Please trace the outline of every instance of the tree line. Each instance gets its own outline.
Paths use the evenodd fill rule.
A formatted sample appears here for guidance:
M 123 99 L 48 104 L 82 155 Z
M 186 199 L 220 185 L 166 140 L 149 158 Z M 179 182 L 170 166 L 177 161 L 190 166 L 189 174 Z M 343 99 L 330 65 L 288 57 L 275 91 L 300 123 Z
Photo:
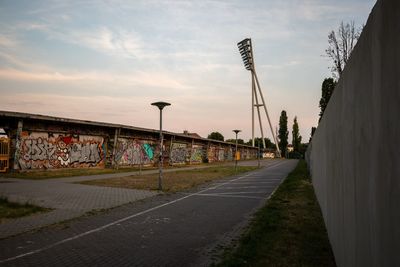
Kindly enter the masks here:
M 278 146 L 282 156 L 289 158 L 299 158 L 303 157 L 306 148 L 306 144 L 301 144 L 302 138 L 299 131 L 299 125 L 297 120 L 297 116 L 294 117 L 292 128 L 292 146 L 293 150 L 288 151 L 288 141 L 289 133 L 287 124 L 288 124 L 287 118 L 288 119 L 286 111 L 282 110 L 279 121 L 278 142 Z M 208 135 L 207 139 L 210 139 L 229 142 L 236 143 L 236 139 L 227 139 L 225 140 L 223 135 L 219 132 L 213 132 Z M 268 138 L 264 138 L 265 143 L 267 149 L 275 149 L 275 144 Z M 237 139 L 238 144 L 252 145 L 252 139 L 250 139 L 246 142 L 242 139 Z M 262 138 L 255 138 L 255 147 L 263 147 Z
M 332 30 L 328 35 L 328 46 L 325 51 L 326 55 L 331 61 L 332 64 L 330 68 L 332 77 L 328 77 L 323 80 L 321 88 L 321 97 L 319 103 L 320 112 L 319 113 L 319 122 L 320 122 L 327 107 L 339 79 L 340 78 L 354 48 L 360 36 L 363 26 L 357 30 L 354 22 L 344 23 L 342 20 L 337 31 Z M 279 150 L 280 150 L 283 157 L 303 157 L 308 144 L 301 144 L 302 138 L 299 132 L 299 126 L 296 115 L 294 118 L 292 128 L 292 149 L 289 153 L 288 148 L 289 143 L 288 140 L 289 135 L 288 126 L 288 119 L 286 111 L 282 110 L 279 118 L 278 143 Z M 208 135 L 208 139 L 224 141 L 224 136 L 218 132 L 213 132 Z M 275 144 L 268 138 L 264 138 L 265 140 L 266 148 L 275 149 Z M 238 144 L 252 145 L 252 141 L 251 139 L 246 142 L 242 139 L 237 139 Z M 262 138 L 255 138 L 255 147 L 262 147 Z M 310 141 L 316 129 L 316 127 L 312 127 Z M 236 139 L 227 139 L 226 142 L 236 143 Z

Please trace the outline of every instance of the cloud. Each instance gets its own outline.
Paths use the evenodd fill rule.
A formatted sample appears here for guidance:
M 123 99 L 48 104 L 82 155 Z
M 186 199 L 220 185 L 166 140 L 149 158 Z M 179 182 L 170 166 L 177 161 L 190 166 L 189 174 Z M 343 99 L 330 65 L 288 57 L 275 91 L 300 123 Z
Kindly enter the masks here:
M 16 39 L 10 36 L 4 35 L 5 34 L 0 34 L 0 47 L 11 48 L 15 47 L 18 43 Z
M 308 0 L 304 0 L 296 5 L 292 5 L 291 11 L 297 19 L 302 20 L 314 22 L 321 21 L 326 21 L 330 19 L 338 20 L 338 18 L 345 19 L 345 17 L 351 16 L 354 20 L 355 15 L 361 11 L 363 12 L 370 10 L 371 4 L 372 1 L 343 1 L 344 3 L 338 5 L 338 1 L 328 1 Z
M 145 53 L 144 46 L 138 34 L 132 31 L 120 30 L 113 30 L 110 28 L 104 26 L 93 29 L 73 29 L 59 28 L 55 25 L 40 28 L 36 28 L 47 34 L 49 39 L 53 39 L 83 47 L 90 49 L 109 56 L 113 56 L 125 58 L 145 58 L 152 57 Z
M 297 5 L 292 11 L 295 15 L 297 19 L 309 21 L 318 21 L 331 16 L 344 12 L 346 9 L 345 7 L 332 4 L 324 3 L 318 1 L 312 0 L 304 1 L 303 0 L 302 4 Z
M 62 81 L 75 80 L 79 79 L 78 77 L 68 76 L 63 75 L 57 72 L 49 73 L 39 73 L 29 72 L 12 69 L 0 69 L 0 79 L 7 80 L 13 80 L 34 81 Z
M 108 55 L 121 57 L 134 58 L 144 58 L 149 57 L 144 51 L 144 46 L 138 34 L 137 34 L 123 30 L 112 30 L 106 27 L 102 27 L 92 31 L 78 31 L 70 32 L 61 37 L 65 41 L 86 47 Z
M 0 69 L 0 80 L 8 80 L 32 82 L 74 82 L 78 83 L 87 82 L 91 82 L 99 84 L 104 83 L 112 83 L 116 87 L 123 84 L 128 85 L 163 88 L 186 89 L 191 88 L 181 81 L 172 77 L 166 73 L 152 72 L 145 72 L 139 71 L 122 74 L 118 74 L 107 72 L 94 72 L 65 73 L 54 71 L 50 72 L 24 71 L 13 69 Z
M 25 94 L 10 94 L 2 97 L 0 101 L 3 110 L 11 110 L 20 112 L 35 113 L 46 115 L 54 116 L 69 117 L 77 119 L 82 119 L 120 123 L 126 123 L 132 125 L 132 120 L 130 116 L 140 111 L 137 105 L 131 105 L 135 103 L 132 99 L 108 97 L 106 96 L 92 96 L 88 97 L 82 96 L 65 96 L 50 94 Z
M 11 52 L 2 52 L 0 49 L 0 58 L 1 58 L 8 63 L 6 65 L 9 67 L 6 69 L 0 69 L 0 71 L 6 70 L 7 71 L 13 71 L 12 66 L 16 69 L 25 70 L 21 72 L 27 71 L 34 72 L 43 71 L 41 72 L 46 71 L 50 72 L 51 68 L 48 66 L 38 63 L 31 63 L 19 58 L 18 56 L 12 54 L 18 53 L 17 51 Z M 11 74 L 10 78 L 14 77 Z
M 14 47 L 17 45 L 16 36 L 20 35 L 24 36 L 26 32 L 36 31 L 45 34 L 49 40 L 55 40 L 87 48 L 96 51 L 105 55 L 126 58 L 147 58 L 154 57 L 154 54 L 150 55 L 146 53 L 145 46 L 139 34 L 131 30 L 126 30 L 121 27 L 114 29 L 110 27 L 100 25 L 95 27 L 78 28 L 63 24 L 71 20 L 70 15 L 62 14 L 55 19 L 44 19 L 44 22 L 28 21 L 19 22 L 14 25 L 7 25 L 6 30 L 12 34 L 10 37 L 0 33 L 0 46 L 5 46 Z
M 288 67 L 292 67 L 301 64 L 301 62 L 299 61 L 293 60 L 291 61 L 279 64 L 271 65 L 273 64 L 264 64 L 260 65 L 260 68 L 271 69 L 276 70 L 280 70 Z

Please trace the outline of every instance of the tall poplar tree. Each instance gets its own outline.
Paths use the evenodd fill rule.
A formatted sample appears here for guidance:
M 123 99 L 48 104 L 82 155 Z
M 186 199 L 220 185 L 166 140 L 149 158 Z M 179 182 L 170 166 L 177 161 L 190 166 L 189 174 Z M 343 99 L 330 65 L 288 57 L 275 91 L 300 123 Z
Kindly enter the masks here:
M 288 140 L 288 133 L 289 135 L 287 124 L 287 115 L 285 110 L 282 110 L 279 121 L 279 129 L 278 133 L 279 141 L 279 147 L 282 156 L 286 154 L 287 150 Z
M 292 129 L 292 142 L 293 148 L 295 152 L 300 152 L 300 150 L 301 142 L 302 138 L 299 133 L 299 126 L 297 120 L 297 116 L 295 116 Z

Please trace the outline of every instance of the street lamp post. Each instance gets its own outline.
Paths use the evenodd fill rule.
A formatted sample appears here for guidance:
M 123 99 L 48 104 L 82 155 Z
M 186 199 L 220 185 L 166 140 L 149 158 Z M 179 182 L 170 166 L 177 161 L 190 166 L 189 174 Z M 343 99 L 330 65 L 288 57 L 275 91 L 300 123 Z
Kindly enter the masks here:
M 240 130 L 236 130 L 238 129 L 232 131 L 235 132 L 236 136 L 235 149 L 235 173 L 237 170 L 237 163 L 238 159 L 237 161 L 238 155 L 237 156 L 238 144 L 238 133 L 242 131 Z
M 165 106 L 168 106 L 172 104 L 165 102 L 155 102 L 150 104 L 159 108 L 160 112 L 160 130 L 159 134 L 160 138 L 160 149 L 159 168 L 159 175 L 158 186 L 158 190 L 162 191 L 162 177 L 163 159 L 163 143 L 162 124 L 162 111 Z

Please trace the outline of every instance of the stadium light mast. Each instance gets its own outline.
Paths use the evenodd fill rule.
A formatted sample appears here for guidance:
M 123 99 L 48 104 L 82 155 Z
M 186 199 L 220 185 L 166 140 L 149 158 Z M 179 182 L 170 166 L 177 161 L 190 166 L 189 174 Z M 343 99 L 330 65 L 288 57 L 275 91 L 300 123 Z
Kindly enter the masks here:
M 251 77 L 252 83 L 251 87 L 252 93 L 252 144 L 253 148 L 255 146 L 254 135 L 254 109 L 257 108 L 259 122 L 261 134 L 262 135 L 263 147 L 266 148 L 266 146 L 264 138 L 264 134 L 262 124 L 260 111 L 260 107 L 264 107 L 264 109 L 276 147 L 278 157 L 281 157 L 280 151 L 278 145 L 276 137 L 273 130 L 271 122 L 264 99 L 255 69 L 253 52 L 251 38 L 246 38 L 238 43 L 237 45 L 243 61 L 245 68 L 251 72 Z M 263 103 L 259 103 L 258 94 L 260 95 L 261 101 Z

